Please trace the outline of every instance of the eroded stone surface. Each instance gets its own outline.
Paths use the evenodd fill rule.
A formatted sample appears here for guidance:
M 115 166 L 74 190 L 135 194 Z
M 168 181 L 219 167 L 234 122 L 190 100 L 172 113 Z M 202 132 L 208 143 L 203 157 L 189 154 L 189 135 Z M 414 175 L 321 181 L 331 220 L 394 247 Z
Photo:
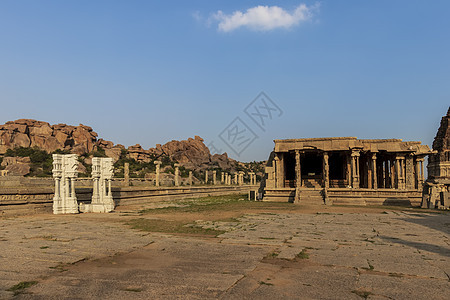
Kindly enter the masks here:
M 3 268 L 0 272 L 0 297 L 8 297 L 13 294 L 3 290 L 21 281 L 38 280 L 38 284 L 17 298 L 41 299 L 73 297 L 86 298 L 105 297 L 109 299 L 190 298 L 258 299 L 263 298 L 284 299 L 288 298 L 325 299 L 360 299 L 365 295 L 369 299 L 446 299 L 450 292 L 449 274 L 450 270 L 449 228 L 450 218 L 448 214 L 440 214 L 388 211 L 384 213 L 328 213 L 306 214 L 294 213 L 272 214 L 249 214 L 241 218 L 224 222 L 196 221 L 197 226 L 226 230 L 219 238 L 210 238 L 149 233 L 132 230 L 121 222 L 131 218 L 117 214 L 101 215 L 41 216 L 1 220 L 0 225 L 0 264 Z M 70 264 L 85 259 L 74 265 Z

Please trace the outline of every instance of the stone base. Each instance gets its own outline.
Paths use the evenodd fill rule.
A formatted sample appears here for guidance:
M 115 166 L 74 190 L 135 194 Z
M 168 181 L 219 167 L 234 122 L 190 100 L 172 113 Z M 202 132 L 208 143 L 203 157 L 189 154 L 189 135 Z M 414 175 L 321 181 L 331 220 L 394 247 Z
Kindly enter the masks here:
M 267 189 L 265 190 L 265 194 L 262 200 L 262 201 L 273 202 L 289 202 L 293 203 L 295 200 L 295 188 L 280 188 L 278 189 Z
M 270 189 L 266 188 L 263 201 L 292 202 L 299 204 L 314 205 L 321 205 L 325 204 L 330 205 L 383 205 L 419 206 L 421 203 L 421 191 L 417 190 L 378 189 L 359 189 L 337 188 L 330 188 L 323 194 L 323 189 L 313 188 L 300 188 L 297 196 L 296 188 L 284 188 Z
M 84 213 L 90 213 L 88 212 L 97 213 L 108 213 L 114 211 L 114 205 L 112 204 L 85 204 L 81 203 L 80 206 L 80 211 Z
M 78 205 L 77 200 L 76 198 L 70 198 L 64 201 L 60 199 L 54 200 L 53 203 L 53 214 L 75 214 L 79 213 Z

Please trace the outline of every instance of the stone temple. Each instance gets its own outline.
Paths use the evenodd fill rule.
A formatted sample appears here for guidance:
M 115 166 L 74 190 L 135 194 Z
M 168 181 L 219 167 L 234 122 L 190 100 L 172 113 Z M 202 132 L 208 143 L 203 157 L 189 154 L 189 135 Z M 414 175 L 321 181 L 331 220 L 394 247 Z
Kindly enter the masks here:
M 449 209 L 450 205 L 449 197 L 450 183 L 450 107 L 447 113 L 441 120 L 440 126 L 433 142 L 433 153 L 429 155 L 428 166 L 428 179 L 424 186 L 422 207 L 427 208 L 432 208 L 436 207 Z
M 354 137 L 335 137 L 331 138 L 314 138 L 274 140 L 275 147 L 269 158 L 266 169 L 266 179 L 263 194 L 263 201 L 287 201 L 296 203 L 321 204 L 356 204 L 360 205 L 373 204 L 409 204 L 420 205 L 422 197 L 422 188 L 424 180 L 424 158 L 431 153 L 428 146 L 415 141 L 404 142 L 400 139 L 358 139 Z

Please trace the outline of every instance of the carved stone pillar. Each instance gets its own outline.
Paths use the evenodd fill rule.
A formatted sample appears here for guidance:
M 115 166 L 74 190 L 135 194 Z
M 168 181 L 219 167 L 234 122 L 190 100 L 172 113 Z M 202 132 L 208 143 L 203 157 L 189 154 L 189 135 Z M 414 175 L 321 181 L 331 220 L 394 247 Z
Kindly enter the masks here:
M 419 185 L 420 179 L 420 164 L 418 160 L 418 158 L 416 158 L 414 162 L 415 176 L 415 187 L 416 189 L 420 189 L 420 183 Z
M 73 197 L 76 195 L 75 192 L 75 182 L 74 178 L 70 178 L 71 193 L 70 193 L 72 198 Z
M 249 183 L 250 185 L 254 185 L 255 184 L 254 182 L 255 174 L 256 173 L 252 172 L 247 173 L 249 174 L 250 181 Z
M 192 171 L 189 171 L 189 176 L 188 183 L 191 187 L 193 183 L 193 175 Z M 223 171 L 222 174 L 223 176 Z
M 285 175 L 284 158 L 285 154 L 283 153 L 279 153 L 280 162 L 279 167 L 279 171 L 278 173 L 280 186 L 278 187 L 283 188 L 285 187 Z
M 351 159 L 351 155 L 347 154 L 346 155 L 346 172 L 347 188 L 351 188 L 352 186 L 352 174 L 351 172 L 352 168 Z
M 384 178 L 385 182 L 384 186 L 385 188 L 389 188 L 391 187 L 390 174 L 390 164 L 388 159 L 385 159 L 384 164 Z
M 276 153 L 274 159 L 275 169 L 274 167 L 275 173 L 275 177 L 274 175 L 275 182 L 275 186 L 276 188 L 280 188 L 281 186 L 279 173 L 280 173 L 280 160 L 277 154 Z
M 239 185 L 243 185 L 244 179 L 244 172 L 240 171 L 242 172 L 239 172 L 238 179 L 238 183 Z
M 372 161 L 373 179 L 373 188 L 376 189 L 378 188 L 378 184 L 377 169 L 377 158 L 376 153 L 373 153 L 372 156 Z
M 221 183 L 224 184 L 224 172 L 221 172 Z
M 296 163 L 295 167 L 296 177 L 296 187 L 300 188 L 301 187 L 302 187 L 301 167 L 301 155 L 299 150 L 296 150 L 295 153 L 295 157 Z
M 54 199 L 59 199 L 60 197 L 60 191 L 59 184 L 60 178 L 55 178 L 55 192 Z
M 327 152 L 324 152 L 323 155 L 323 174 L 324 188 L 327 189 L 329 188 L 329 160 L 328 162 L 329 157 Z
M 154 163 L 156 166 L 156 173 L 155 184 L 158 188 L 160 185 L 160 169 L 161 161 L 154 161 Z
M 299 150 L 295 150 L 295 159 L 296 163 L 295 167 L 296 179 L 296 185 L 295 202 L 299 202 L 301 201 L 300 194 L 300 188 L 302 187 L 301 168 L 301 155 Z
M 130 185 L 129 172 L 129 163 L 124 163 L 124 184 L 125 186 L 129 186 Z
M 91 175 L 93 179 L 93 192 L 90 204 L 80 204 L 80 210 L 83 212 L 92 212 L 105 213 L 110 212 L 114 210 L 115 204 L 112 195 L 111 181 L 114 173 L 113 162 L 112 158 L 104 158 L 94 157 L 92 160 L 92 173 Z
M 206 170 L 205 173 L 205 184 L 209 183 L 208 182 L 208 176 L 209 178 L 208 174 L 208 170 Z
M 407 190 L 411 190 L 415 189 L 415 179 L 414 172 L 415 174 L 414 167 L 414 159 L 412 155 L 407 155 L 405 158 L 405 169 L 404 167 L 405 173 L 405 187 Z
M 353 150 L 351 155 L 352 159 L 352 188 L 359 188 L 360 182 L 359 178 L 360 176 L 359 159 L 360 155 L 359 151 L 357 151 Z
M 329 184 L 329 157 L 327 152 L 324 152 L 323 155 L 323 167 L 324 193 L 324 200 L 325 204 L 328 204 L 329 202 L 328 194 Z
M 178 164 L 174 164 L 175 168 L 175 175 L 174 173 L 175 177 L 174 175 L 175 186 L 179 186 L 180 184 L 179 168 L 180 164 L 176 163 Z
M 68 198 L 70 197 L 70 182 L 68 177 L 66 177 L 65 180 L 65 197 Z
M 397 184 L 396 176 L 397 178 L 396 165 L 396 161 L 395 159 L 391 159 L 390 162 L 390 186 L 392 189 L 396 189 L 397 188 Z
M 53 154 L 53 168 L 52 172 L 55 180 L 55 193 L 53 199 L 53 213 L 57 214 L 79 213 L 79 210 L 75 190 L 75 179 L 78 173 L 78 162 L 76 154 L 69 154 L 65 155 L 57 154 Z
M 417 163 L 421 166 L 419 167 L 420 171 L 418 175 L 418 189 L 420 189 L 421 190 L 423 185 L 424 179 L 424 159 L 425 158 L 421 157 L 416 159 Z
M 395 168 L 396 178 L 396 183 L 397 189 L 403 190 L 405 189 L 404 170 L 404 157 L 402 156 L 396 156 Z

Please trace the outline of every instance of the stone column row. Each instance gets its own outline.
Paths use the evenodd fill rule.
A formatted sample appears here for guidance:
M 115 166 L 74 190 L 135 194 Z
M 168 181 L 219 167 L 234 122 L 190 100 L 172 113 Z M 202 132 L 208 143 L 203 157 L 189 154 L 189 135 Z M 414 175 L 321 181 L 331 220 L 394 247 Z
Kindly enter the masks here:
M 415 180 L 417 184 L 417 189 L 421 190 L 424 182 L 424 158 L 422 157 L 418 157 L 416 158 L 415 169 Z

